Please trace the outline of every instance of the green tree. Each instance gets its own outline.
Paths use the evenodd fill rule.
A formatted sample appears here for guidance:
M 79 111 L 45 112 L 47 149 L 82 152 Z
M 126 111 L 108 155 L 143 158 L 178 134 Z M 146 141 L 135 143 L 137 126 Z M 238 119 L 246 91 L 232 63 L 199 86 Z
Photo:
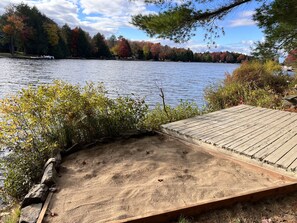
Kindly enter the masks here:
M 74 57 L 79 57 L 86 58 L 91 56 L 91 52 L 92 48 L 91 43 L 91 39 L 88 33 L 83 30 L 79 27 L 76 27 L 76 28 L 72 30 L 71 39 L 71 48 L 70 46 L 71 55 Z
M 254 55 L 259 56 L 273 58 L 281 50 L 288 52 L 297 48 L 297 33 L 296 29 L 297 19 L 296 15 L 297 13 L 296 1 L 292 0 L 228 0 L 224 1 L 214 0 L 181 0 L 178 5 L 175 0 L 145 0 L 146 3 L 153 4 L 160 7 L 160 12 L 156 14 L 152 14 L 144 15 L 140 14 L 132 17 L 132 24 L 145 31 L 148 35 L 157 37 L 170 39 L 176 42 L 181 42 L 189 40 L 197 28 L 203 28 L 207 31 L 203 33 L 206 41 L 211 44 L 216 43 L 212 41 L 221 35 L 221 31 L 224 35 L 224 30 L 216 25 L 216 21 L 222 19 L 235 8 L 250 2 L 263 2 L 256 10 L 254 19 L 263 30 L 265 35 L 266 41 L 263 43 L 258 43 Z
M 77 48 L 77 52 L 79 57 L 81 57 L 86 58 L 91 56 L 91 39 L 88 33 L 83 30 L 80 27 L 78 30 Z
M 102 34 L 98 33 L 93 37 L 93 39 L 92 40 L 95 47 L 95 50 L 94 55 L 99 58 L 109 58 L 111 55 L 110 51 L 106 43 L 105 38 Z
M 275 1 L 266 2 L 259 8 L 256 11 L 254 18 L 260 28 L 262 28 L 265 35 L 265 42 L 261 43 L 261 42 L 258 43 L 254 54 L 255 56 L 269 58 L 273 59 L 277 55 L 280 50 L 284 50 L 288 53 L 293 50 L 297 48 L 297 8 L 296 1 L 290 0 L 273 0 Z
M 205 28 L 207 30 L 205 38 L 210 42 L 212 42 L 212 37 L 218 37 L 220 33 L 215 23 L 215 21 L 222 18 L 233 9 L 241 5 L 253 1 L 251 0 L 227 0 L 222 3 L 222 1 L 214 0 L 184 0 L 179 2 L 182 4 L 176 4 L 176 1 L 172 0 L 171 1 L 165 0 L 146 0 L 145 2 L 154 4 L 161 7 L 159 14 L 152 14 L 144 15 L 140 14 L 132 17 L 132 24 L 147 32 L 151 37 L 156 36 L 159 38 L 167 38 L 175 41 L 176 42 L 181 42 L 189 40 L 193 33 L 192 31 L 199 27 Z M 215 3 L 218 2 L 218 4 L 208 4 L 211 3 Z M 214 5 L 217 7 L 210 7 Z
M 72 36 L 72 31 L 68 24 L 66 24 L 62 26 L 61 31 L 61 36 L 64 40 L 64 41 L 67 45 L 69 52 L 71 48 Z
M 107 39 L 107 44 L 110 49 L 114 47 L 115 47 L 116 43 L 117 45 L 117 41 L 118 41 L 116 36 L 115 35 L 111 35 L 110 38 Z
M 59 37 L 60 38 L 58 34 L 59 29 L 57 25 L 54 23 L 45 22 L 43 25 L 44 28 L 47 35 L 48 41 L 51 46 L 53 46 L 58 45 L 59 41 Z
M 49 23 L 54 24 L 54 22 L 41 13 L 36 7 L 32 7 L 32 8 L 25 4 L 20 4 L 16 6 L 16 10 L 25 18 L 26 18 L 25 23 L 26 26 L 31 28 L 32 36 L 26 40 L 24 44 L 24 49 L 25 53 L 30 54 L 39 55 L 43 55 L 48 53 L 49 47 L 48 35 L 44 26 L 45 23 Z
M 69 49 L 65 40 L 62 34 L 61 30 L 59 30 L 58 33 L 59 40 L 57 44 L 49 47 L 49 54 L 54 56 L 55 58 L 60 59 L 66 58 L 70 56 L 70 54 Z
M 143 49 L 144 58 L 147 60 L 152 59 L 151 49 L 150 51 L 152 44 L 153 43 L 147 42 L 143 47 L 142 51 Z

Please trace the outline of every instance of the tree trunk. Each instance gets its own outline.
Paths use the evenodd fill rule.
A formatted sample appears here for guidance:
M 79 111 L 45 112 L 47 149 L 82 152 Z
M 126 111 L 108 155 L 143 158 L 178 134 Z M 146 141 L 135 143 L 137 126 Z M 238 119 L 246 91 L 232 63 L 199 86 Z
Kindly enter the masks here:
M 15 52 L 14 51 L 14 39 L 12 35 L 10 38 L 10 48 L 11 54 L 13 57 Z

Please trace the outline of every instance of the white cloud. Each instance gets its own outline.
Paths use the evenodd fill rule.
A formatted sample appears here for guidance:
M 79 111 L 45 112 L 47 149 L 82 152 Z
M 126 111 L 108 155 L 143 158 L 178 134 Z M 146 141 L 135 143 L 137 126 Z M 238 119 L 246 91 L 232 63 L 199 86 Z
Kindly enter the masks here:
M 54 0 L 48 1 L 44 0 L 42 1 L 38 1 L 33 4 L 39 9 L 39 10 L 50 18 L 52 19 L 60 25 L 64 25 L 66 23 L 73 27 L 79 25 L 80 21 L 79 17 L 78 16 L 78 7 L 75 1 L 71 0 Z
M 11 4 L 17 4 L 21 2 L 18 0 L 1 0 L 0 3 L 0 14 L 3 14 L 5 11 L 6 7 L 7 7 Z
M 248 11 L 244 11 L 240 13 L 240 16 L 243 17 L 252 17 L 255 13 L 255 11 L 251 10 L 246 10 Z
M 106 1 L 108 0 L 96 0 L 98 1 L 90 0 L 81 0 L 80 2 L 82 10 L 84 10 L 82 12 L 87 15 L 94 14 L 101 14 L 101 15 L 110 17 L 113 16 L 122 16 L 133 15 L 144 12 L 146 11 L 146 7 L 144 3 L 145 2 L 140 1 L 118 0 Z
M 245 11 L 241 12 L 238 16 L 238 18 L 234 19 L 229 21 L 229 27 L 233 27 L 248 26 L 252 26 L 256 24 L 254 20 L 253 22 L 252 15 L 256 12 L 252 11 Z
M 218 44 L 214 46 L 210 46 L 210 47 L 204 42 L 203 41 L 191 40 L 185 43 L 179 44 L 173 42 L 173 41 L 154 38 L 146 40 L 155 43 L 160 43 L 163 45 L 167 45 L 171 47 L 184 48 L 190 48 L 194 53 L 197 52 L 220 52 L 227 51 L 232 52 L 243 53 L 248 55 L 251 53 L 251 49 L 254 45 L 256 41 L 250 40 L 243 40 L 239 42 L 230 44 L 223 44 L 225 45 Z
M 229 26 L 232 27 L 248 26 L 252 26 L 256 24 L 254 21 L 248 18 L 238 18 L 240 19 L 236 19 L 231 21 L 230 22 Z
M 77 26 L 81 27 L 92 35 L 96 34 L 98 32 L 108 35 L 116 33 L 120 27 L 133 27 L 130 23 L 132 14 L 133 15 L 141 13 L 149 13 L 144 2 L 140 0 L 135 1 L 123 0 L 73 0 L 0 0 L 0 14 L 4 13 L 5 9 L 9 4 L 18 4 L 22 2 L 31 6 L 35 6 L 43 13 L 61 26 L 66 23 L 73 28 Z
M 253 40 L 244 40 L 236 43 L 228 44 L 227 44 L 223 46 L 218 46 L 219 51 L 226 51 L 235 52 L 239 53 L 250 54 L 255 43 Z
M 239 42 L 230 44 L 223 44 L 225 45 L 217 44 L 216 46 L 212 46 L 208 47 L 206 43 L 202 42 L 191 41 L 186 44 L 180 47 L 189 48 L 194 52 L 208 52 L 206 51 L 213 52 L 222 52 L 227 51 L 232 52 L 243 53 L 248 55 L 251 53 L 251 49 L 255 42 L 252 40 L 244 40 Z

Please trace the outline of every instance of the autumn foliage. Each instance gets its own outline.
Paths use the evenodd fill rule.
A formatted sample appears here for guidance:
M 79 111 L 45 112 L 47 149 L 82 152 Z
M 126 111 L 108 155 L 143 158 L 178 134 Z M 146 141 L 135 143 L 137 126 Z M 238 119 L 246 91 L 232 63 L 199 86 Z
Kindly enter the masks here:
M 240 63 L 244 61 L 249 60 L 248 56 L 242 54 L 231 52 L 212 52 L 194 53 L 191 49 L 179 48 L 146 41 L 131 41 L 121 36 L 117 37 L 113 35 L 107 39 L 103 34 L 98 33 L 91 37 L 89 33 L 77 26 L 72 28 L 66 24 L 60 27 L 51 19 L 44 15 L 35 7 L 32 8 L 25 4 L 21 4 L 12 7 L 3 14 L 0 18 L 0 27 L 5 36 L 5 40 L 0 45 L 0 49 L 8 49 L 20 51 L 32 55 L 52 55 L 56 58 L 78 58 L 119 59 L 142 60 L 167 61 L 200 62 Z
M 130 47 L 129 43 L 125 38 L 121 38 L 118 43 L 117 51 L 117 55 L 121 58 L 127 58 L 132 56 L 131 48 Z
M 287 57 L 285 61 L 286 64 L 291 65 L 295 65 L 297 68 L 297 49 L 291 51 L 290 52 Z

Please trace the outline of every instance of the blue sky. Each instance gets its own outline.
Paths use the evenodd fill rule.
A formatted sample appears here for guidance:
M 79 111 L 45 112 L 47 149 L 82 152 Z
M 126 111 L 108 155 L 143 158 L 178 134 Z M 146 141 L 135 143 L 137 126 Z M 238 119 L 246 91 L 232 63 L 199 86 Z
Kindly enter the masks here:
M 145 40 L 154 42 L 158 42 L 172 46 L 191 48 L 194 52 L 215 51 L 223 51 L 227 50 L 244 53 L 249 53 L 255 41 L 263 41 L 263 33 L 252 20 L 252 15 L 257 5 L 256 1 L 240 7 L 230 13 L 224 20 L 219 22 L 218 25 L 223 26 L 225 30 L 225 35 L 216 40 L 217 48 L 208 49 L 207 43 L 203 41 L 203 37 L 204 31 L 199 29 L 195 32 L 196 36 L 192 38 L 189 42 L 181 44 L 177 44 L 170 41 L 153 38 L 148 37 L 144 32 L 139 30 L 130 24 L 131 16 L 141 13 L 147 14 L 156 12 L 155 7 L 148 6 L 141 0 L 136 0 L 132 1 L 126 0 L 1 0 L 0 5 L 0 14 L 4 12 L 6 6 L 12 3 L 17 4 L 21 2 L 25 3 L 31 6 L 35 5 L 38 9 L 60 25 L 67 23 L 72 28 L 79 26 L 94 36 L 98 31 L 108 37 L 113 33 L 117 36 L 121 35 L 132 40 Z M 216 4 L 224 2 L 223 0 L 218 0 Z

